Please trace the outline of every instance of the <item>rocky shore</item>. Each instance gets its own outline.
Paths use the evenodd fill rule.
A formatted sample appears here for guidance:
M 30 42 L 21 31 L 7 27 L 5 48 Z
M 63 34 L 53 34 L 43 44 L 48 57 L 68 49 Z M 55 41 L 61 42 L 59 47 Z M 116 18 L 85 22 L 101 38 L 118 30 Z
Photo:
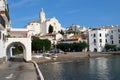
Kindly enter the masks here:
M 52 59 L 46 59 L 45 57 L 35 58 L 36 57 L 32 58 L 32 59 L 38 63 L 44 63 L 55 62 L 59 62 L 70 61 L 74 61 L 79 60 L 84 58 L 97 57 L 106 57 L 111 56 L 114 54 L 106 53 L 94 53 L 86 52 L 88 53 L 78 52 L 67 52 L 67 54 L 57 54 L 57 58 L 55 59 L 54 59 L 50 57 Z

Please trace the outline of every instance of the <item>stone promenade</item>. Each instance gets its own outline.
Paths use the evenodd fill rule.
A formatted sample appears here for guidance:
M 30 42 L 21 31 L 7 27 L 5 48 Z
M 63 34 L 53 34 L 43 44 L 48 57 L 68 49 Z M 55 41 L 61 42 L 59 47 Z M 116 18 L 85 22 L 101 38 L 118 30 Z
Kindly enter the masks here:
M 0 80 L 39 80 L 38 77 L 36 70 L 33 63 L 18 62 L 6 62 L 8 63 L 4 63 L 0 64 Z

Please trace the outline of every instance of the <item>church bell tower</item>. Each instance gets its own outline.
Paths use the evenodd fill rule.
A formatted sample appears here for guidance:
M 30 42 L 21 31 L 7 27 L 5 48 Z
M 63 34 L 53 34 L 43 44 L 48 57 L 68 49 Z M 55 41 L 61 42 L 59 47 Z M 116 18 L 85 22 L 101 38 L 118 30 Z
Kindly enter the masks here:
M 42 23 L 46 20 L 45 15 L 45 13 L 42 7 L 40 14 L 40 22 Z

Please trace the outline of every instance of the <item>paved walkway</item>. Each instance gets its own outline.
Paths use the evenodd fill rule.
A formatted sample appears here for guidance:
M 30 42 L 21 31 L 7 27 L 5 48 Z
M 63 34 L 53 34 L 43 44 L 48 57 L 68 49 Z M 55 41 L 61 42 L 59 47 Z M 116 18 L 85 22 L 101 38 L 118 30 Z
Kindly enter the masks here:
M 0 80 L 38 80 L 38 76 L 37 75 L 36 70 L 33 63 L 18 62 L 6 62 L 8 63 L 0 64 Z

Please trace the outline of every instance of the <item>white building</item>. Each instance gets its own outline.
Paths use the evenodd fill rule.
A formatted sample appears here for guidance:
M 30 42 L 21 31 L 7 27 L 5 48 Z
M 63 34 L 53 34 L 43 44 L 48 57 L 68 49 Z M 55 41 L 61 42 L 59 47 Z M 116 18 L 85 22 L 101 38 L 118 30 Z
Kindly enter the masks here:
M 104 27 L 99 29 L 93 30 L 89 32 L 89 49 L 92 53 L 93 52 L 95 51 L 100 52 L 105 50 L 104 46 L 105 48 L 105 44 L 116 45 L 116 49 L 120 49 L 120 26 L 113 26 L 109 27 Z
M 116 45 L 117 49 L 120 49 L 120 26 L 117 25 L 117 26 L 112 27 L 111 31 L 110 32 L 110 41 L 111 39 L 110 43 L 113 45 Z
M 99 52 L 103 51 L 104 49 L 105 44 L 110 43 L 110 37 L 108 36 L 110 36 L 109 32 L 110 34 L 110 29 L 101 29 L 99 30 L 98 28 L 97 30 L 93 30 L 89 32 L 89 50 L 92 52 L 96 51 Z
M 12 29 L 10 25 L 10 21 L 9 14 L 8 5 L 6 1 L 7 0 L 0 0 L 0 51 L 1 49 L 0 54 L 0 62 L 2 62 L 8 60 L 11 56 L 12 58 L 12 54 L 11 51 L 12 53 L 12 48 L 13 48 L 15 44 L 20 45 L 23 49 L 23 57 L 26 61 L 30 61 L 31 59 L 31 38 L 29 37 L 28 36 L 29 31 L 26 29 Z M 10 35 L 9 37 L 8 39 L 8 35 Z
M 31 34 L 30 37 L 28 33 L 30 32 L 26 29 L 22 28 L 16 29 L 18 28 L 9 28 L 11 29 L 7 29 L 7 33 L 9 34 L 11 38 L 24 38 L 31 37 Z
M 0 0 L 0 51 L 1 49 L 0 54 L 0 58 L 6 57 L 7 59 L 10 58 L 12 53 L 11 52 L 12 47 L 13 47 L 19 43 L 19 44 L 23 49 L 24 59 L 27 61 L 31 60 L 31 36 L 37 36 L 41 37 L 39 36 L 44 35 L 51 33 L 49 34 L 56 34 L 56 40 L 52 39 L 53 41 L 54 42 L 55 42 L 61 38 L 62 38 L 62 35 L 58 34 L 58 31 L 60 31 L 65 28 L 60 27 L 62 26 L 61 25 L 55 17 L 51 18 L 48 18 L 48 20 L 45 16 L 45 12 L 44 14 L 43 8 L 41 11 L 39 17 L 40 15 L 40 20 L 38 21 L 33 21 L 28 24 L 25 28 L 19 29 L 11 28 L 10 25 L 10 20 L 8 10 L 8 6 L 6 2 L 6 0 Z M 50 25 L 51 27 L 52 25 L 53 31 L 51 32 L 49 32 Z M 9 34 L 9 38 L 5 38 L 5 34 L 7 37 Z M 27 46 L 28 45 L 30 46 Z
M 49 30 L 50 24 L 53 28 L 53 32 L 51 33 L 55 34 L 53 33 L 58 33 L 58 31 L 62 31 L 60 30 L 65 29 L 61 27 L 61 25 L 55 17 L 51 18 L 48 18 L 48 20 L 45 16 L 45 12 L 44 14 L 43 8 L 40 13 L 40 20 L 38 21 L 33 21 L 29 22 L 27 26 L 25 28 L 19 29 L 9 28 L 9 33 L 13 36 L 11 37 L 16 37 L 14 36 L 19 37 L 21 36 L 19 35 L 23 33 L 25 36 L 25 33 L 27 37 L 34 36 L 40 36 L 49 34 Z
M 33 21 L 29 23 L 26 27 L 26 29 L 30 32 L 28 33 L 32 35 L 30 36 L 34 35 L 36 35 L 40 34 L 41 29 L 40 28 L 40 23 L 37 21 Z
M 39 21 L 32 21 L 28 23 L 28 25 L 23 29 L 27 29 L 22 31 L 24 31 L 24 35 L 26 30 L 27 32 L 27 36 L 36 36 L 40 38 L 41 39 L 49 39 L 52 43 L 55 42 L 57 43 L 58 40 L 64 37 L 60 34 L 58 34 L 59 31 L 64 30 L 64 29 L 59 22 L 55 17 L 51 18 L 46 18 L 45 15 L 45 11 L 44 13 L 43 8 L 40 12 L 39 17 L 40 18 Z M 52 26 L 53 30 L 53 32 L 51 33 L 49 33 L 49 27 Z M 13 29 L 9 30 L 11 31 L 11 33 L 15 32 L 15 28 L 13 31 Z M 56 39 L 54 39 L 54 34 L 56 37 Z
M 45 16 L 45 12 L 42 10 L 44 9 L 42 9 L 39 16 L 40 18 L 40 20 L 38 21 L 33 21 L 29 23 L 26 27 L 26 29 L 28 29 L 31 33 L 33 35 L 48 34 L 49 32 L 49 30 L 50 24 L 53 28 L 53 33 L 58 33 L 58 31 L 60 31 L 65 28 L 62 28 L 61 24 L 59 22 L 55 17 L 51 18 L 46 18 Z
M 78 33 L 86 33 L 84 32 L 89 31 L 89 28 L 86 27 L 73 24 L 68 28 L 68 31 L 74 31 Z
M 57 44 L 57 42 L 61 40 L 62 38 L 63 40 L 63 36 L 59 33 L 55 33 L 57 34 L 46 34 L 39 36 L 41 40 L 42 39 L 47 39 L 51 41 L 51 44 Z
M 84 34 L 71 34 L 69 35 L 65 38 L 61 39 L 58 43 L 79 43 L 80 41 L 83 42 L 83 41 L 87 42 L 86 37 Z M 68 38 L 68 36 L 69 36 L 69 37 Z
M 6 1 L 7 0 L 0 0 L 0 51 L 1 49 L 0 54 L 0 58 L 4 58 L 6 56 L 5 51 L 5 47 L 4 49 L 5 45 L 5 41 L 6 41 L 5 35 L 7 35 L 7 31 L 6 28 L 10 27 L 10 23 L 9 14 L 8 7 Z

